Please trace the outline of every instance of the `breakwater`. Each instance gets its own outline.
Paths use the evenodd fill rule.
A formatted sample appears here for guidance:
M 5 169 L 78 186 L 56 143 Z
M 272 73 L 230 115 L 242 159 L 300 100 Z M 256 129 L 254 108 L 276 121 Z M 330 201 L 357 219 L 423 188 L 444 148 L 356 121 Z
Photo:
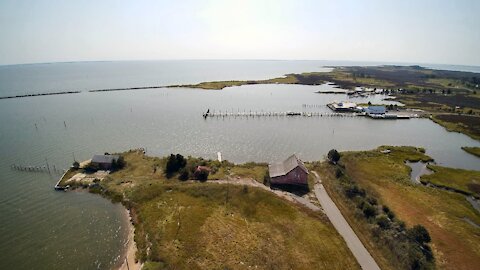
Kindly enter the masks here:
M 140 86 L 142 87 L 138 87 L 120 88 L 100 89 L 89 90 L 88 92 L 101 92 L 118 91 L 122 91 L 135 90 L 152 89 L 166 88 L 166 86 Z
M 20 95 L 8 96 L 0 97 L 0 99 L 8 99 L 21 98 L 27 97 L 46 96 L 55 95 L 72 94 L 76 94 L 82 92 L 80 91 L 65 91 L 61 92 L 46 93 L 28 94 Z

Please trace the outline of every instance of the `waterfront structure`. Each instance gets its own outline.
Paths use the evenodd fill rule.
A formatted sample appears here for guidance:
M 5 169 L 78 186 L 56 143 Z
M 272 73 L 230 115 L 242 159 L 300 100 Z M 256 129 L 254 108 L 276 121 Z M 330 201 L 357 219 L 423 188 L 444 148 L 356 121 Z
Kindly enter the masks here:
M 355 111 L 357 107 L 357 104 L 352 102 L 342 102 L 336 103 L 338 102 L 334 102 L 327 105 L 327 106 L 334 111 L 343 112 Z
M 385 118 L 386 113 L 386 109 L 385 106 L 369 106 L 369 107 L 365 109 L 366 114 L 371 117 L 374 118 Z M 387 117 L 390 118 L 395 118 L 393 117 Z M 395 117 L 396 119 L 396 116 Z
M 111 170 L 112 168 L 112 164 L 118 160 L 120 156 L 116 155 L 95 155 L 92 157 L 91 164 L 99 169 L 104 170 Z
M 386 109 L 385 106 L 369 106 L 369 107 L 365 109 L 366 113 L 370 115 L 374 114 L 377 115 L 382 115 L 386 113 Z
M 308 188 L 308 175 L 309 173 L 304 164 L 296 155 L 292 155 L 284 161 L 279 163 L 269 164 L 270 186 L 290 186 L 295 187 Z

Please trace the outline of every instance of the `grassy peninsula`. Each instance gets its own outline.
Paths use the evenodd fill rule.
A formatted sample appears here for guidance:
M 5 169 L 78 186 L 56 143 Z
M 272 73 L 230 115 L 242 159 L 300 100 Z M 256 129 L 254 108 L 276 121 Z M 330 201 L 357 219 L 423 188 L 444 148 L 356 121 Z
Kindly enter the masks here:
M 89 187 L 90 192 L 98 193 L 117 202 L 122 202 L 130 211 L 135 227 L 135 240 L 138 249 L 136 258 L 144 263 L 143 269 L 360 269 L 358 264 L 343 240 L 322 212 L 309 210 L 301 205 L 293 203 L 265 190 L 253 186 L 232 184 L 236 181 L 251 180 L 258 184 L 263 181 L 267 168 L 266 164 L 251 163 L 236 165 L 226 161 L 221 162 L 189 157 L 184 159 L 177 156 L 161 158 L 145 156 L 142 151 L 130 151 L 121 154 L 125 162 L 125 167 L 110 174 L 101 181 L 96 182 Z M 198 165 L 210 168 L 210 173 L 205 178 L 191 174 Z M 220 183 L 214 179 L 222 179 L 233 183 Z M 171 160 L 179 160 L 174 164 Z
M 421 177 L 421 182 L 427 184 L 432 184 L 436 186 L 454 190 L 454 191 L 479 198 L 480 194 L 480 171 L 474 171 L 443 167 L 439 166 L 431 165 L 427 167 L 436 173 L 429 175 L 425 175 Z
M 412 183 L 409 175 L 411 169 L 405 164 L 405 160 L 414 161 L 427 161 L 431 160 L 421 149 L 410 147 L 381 147 L 375 150 L 354 152 L 343 152 L 338 164 L 334 165 L 326 162 L 314 164 L 315 168 L 324 175 L 323 183 L 346 218 L 362 240 L 368 247 L 383 269 L 398 269 L 398 265 L 402 263 L 393 251 L 400 248 L 392 246 L 390 238 L 402 237 L 390 230 L 385 233 L 379 233 L 375 226 L 388 226 L 395 229 L 403 224 L 408 227 L 418 224 L 426 227 L 431 237 L 431 246 L 434 257 L 434 267 L 441 269 L 474 269 L 480 264 L 480 215 L 466 199 L 464 195 L 439 188 Z M 479 172 L 433 166 L 435 173 L 421 178 L 423 182 L 432 182 L 465 190 L 472 192 L 470 184 L 476 183 L 479 176 Z M 377 219 L 365 219 L 365 209 L 369 208 L 366 202 L 370 205 L 384 205 L 377 210 Z M 402 221 L 397 222 L 397 218 Z M 391 151 L 382 151 L 387 149 Z
M 468 153 L 469 153 L 478 157 L 480 157 L 480 147 L 462 147 L 462 149 Z
M 183 87 L 216 90 L 220 90 L 227 87 L 258 84 L 285 84 L 318 85 L 328 82 L 332 82 L 340 88 L 351 89 L 358 87 L 365 87 L 382 89 L 400 102 L 404 103 L 406 107 L 425 110 L 432 115 L 432 120 L 451 131 L 463 133 L 477 140 L 480 140 L 480 73 L 429 69 L 418 66 L 346 66 L 344 67 L 333 67 L 330 72 L 312 72 L 296 74 L 288 74 L 282 77 L 265 80 L 225 81 L 202 82 L 197 84 L 183 85 L 173 85 L 168 87 Z
M 120 153 L 125 165 L 98 181 L 77 184 L 72 187 L 83 186 L 116 202 L 121 202 L 130 212 L 135 229 L 136 259 L 143 263 L 143 269 L 358 269 L 359 265 L 341 237 L 322 211 L 316 211 L 269 190 L 263 184 L 268 175 L 267 164 L 255 163 L 236 164 L 176 155 L 162 158 L 146 156 L 141 149 Z M 421 182 L 432 186 L 411 183 L 410 170 L 405 161 L 432 161 L 422 148 L 383 146 L 375 150 L 340 153 L 339 162 L 322 161 L 305 163 L 309 169 L 318 172 L 322 183 L 362 242 L 382 269 L 473 269 L 480 261 L 480 215 L 466 199 L 465 194 L 479 197 L 480 172 L 429 165 L 434 174 L 422 176 Z M 207 174 L 197 174 L 199 166 L 209 169 Z M 308 193 L 303 197 L 318 205 Z M 65 175 L 70 177 L 76 173 L 71 171 Z

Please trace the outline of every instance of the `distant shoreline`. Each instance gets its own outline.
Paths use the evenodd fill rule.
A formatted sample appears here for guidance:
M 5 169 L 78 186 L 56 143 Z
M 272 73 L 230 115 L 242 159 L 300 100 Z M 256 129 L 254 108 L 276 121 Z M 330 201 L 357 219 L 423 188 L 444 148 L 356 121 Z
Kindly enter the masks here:
M 82 92 L 80 91 L 64 91 L 62 92 L 44 93 L 30 94 L 18 95 L 12 96 L 8 96 L 0 97 L 0 99 L 8 99 L 21 98 L 28 97 L 45 96 L 54 95 L 73 94 L 77 94 Z

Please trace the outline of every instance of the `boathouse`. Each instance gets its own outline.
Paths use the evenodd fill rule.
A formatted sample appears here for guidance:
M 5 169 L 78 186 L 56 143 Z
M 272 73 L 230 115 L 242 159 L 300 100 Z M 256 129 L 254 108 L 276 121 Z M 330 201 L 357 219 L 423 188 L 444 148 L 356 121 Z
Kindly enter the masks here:
M 91 160 L 91 164 L 96 167 L 102 170 L 111 170 L 112 168 L 112 164 L 118 160 L 120 156 L 116 155 L 94 155 Z
M 386 108 L 383 106 L 370 106 L 365 110 L 368 115 L 384 115 L 386 112 Z
M 335 102 L 327 104 L 327 108 L 328 107 L 332 110 L 338 112 L 350 112 L 355 110 L 357 106 L 357 104 L 356 103 L 348 102 L 344 102 L 336 103 L 338 102 Z
M 308 189 L 308 175 L 309 173 L 304 164 L 296 155 L 292 155 L 284 161 L 279 163 L 269 164 L 269 169 L 270 183 L 271 187 L 283 187 L 290 188 L 288 187 L 301 188 Z

